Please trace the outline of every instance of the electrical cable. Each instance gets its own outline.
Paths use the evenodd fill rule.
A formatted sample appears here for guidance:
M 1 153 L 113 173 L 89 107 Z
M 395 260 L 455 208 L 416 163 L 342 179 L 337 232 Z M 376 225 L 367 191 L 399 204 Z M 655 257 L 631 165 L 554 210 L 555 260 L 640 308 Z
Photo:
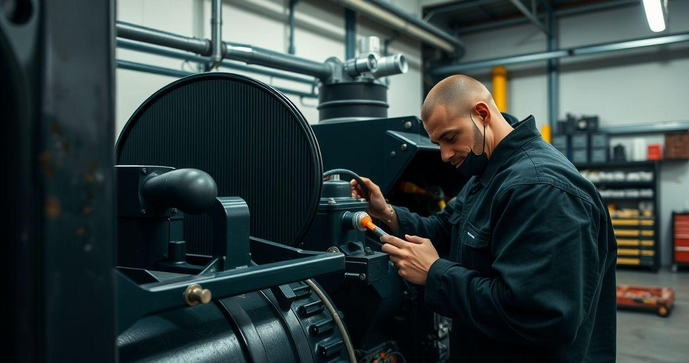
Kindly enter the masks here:
M 316 285 L 311 279 L 307 279 L 303 281 L 317 294 L 331 314 L 343 338 L 344 343 L 348 354 L 350 358 L 350 363 L 356 363 L 356 356 L 350 338 L 338 313 L 325 295 Z
M 350 176 L 357 181 L 357 182 L 361 187 L 367 198 L 370 196 L 370 192 L 368 188 L 363 181 L 359 175 L 352 171 L 347 169 L 337 168 L 339 169 L 333 169 L 325 172 L 323 175 L 324 178 L 332 175 L 341 174 L 349 175 Z

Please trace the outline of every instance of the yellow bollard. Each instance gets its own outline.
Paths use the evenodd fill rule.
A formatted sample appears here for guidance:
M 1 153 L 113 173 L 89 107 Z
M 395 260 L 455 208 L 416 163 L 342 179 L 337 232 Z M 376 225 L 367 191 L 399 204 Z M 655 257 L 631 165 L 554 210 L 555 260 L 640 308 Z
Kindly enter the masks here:
M 493 97 L 499 110 L 502 112 L 507 112 L 507 72 L 506 67 L 502 66 L 497 66 L 492 68 L 493 82 L 492 80 L 493 89 Z
M 549 124 L 545 124 L 541 129 L 541 133 L 544 140 L 547 142 L 552 144 L 552 132 L 551 127 Z

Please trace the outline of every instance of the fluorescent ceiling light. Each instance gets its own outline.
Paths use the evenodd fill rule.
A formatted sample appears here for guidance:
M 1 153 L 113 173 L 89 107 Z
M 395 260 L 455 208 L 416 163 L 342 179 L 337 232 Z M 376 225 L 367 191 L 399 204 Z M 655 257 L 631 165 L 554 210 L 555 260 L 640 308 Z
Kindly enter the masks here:
M 647 19 L 650 29 L 654 32 L 661 32 L 666 29 L 664 8 L 663 4 L 664 0 L 643 0 L 643 3 Z

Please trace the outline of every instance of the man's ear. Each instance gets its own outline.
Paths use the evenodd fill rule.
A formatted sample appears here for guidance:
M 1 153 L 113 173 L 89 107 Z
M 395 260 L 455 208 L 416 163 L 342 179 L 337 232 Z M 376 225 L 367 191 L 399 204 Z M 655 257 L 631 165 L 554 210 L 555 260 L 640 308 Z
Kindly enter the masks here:
M 475 110 L 478 114 L 480 119 L 476 121 L 483 125 L 486 126 L 490 123 L 490 111 L 487 104 L 483 102 L 480 102 L 475 105 Z

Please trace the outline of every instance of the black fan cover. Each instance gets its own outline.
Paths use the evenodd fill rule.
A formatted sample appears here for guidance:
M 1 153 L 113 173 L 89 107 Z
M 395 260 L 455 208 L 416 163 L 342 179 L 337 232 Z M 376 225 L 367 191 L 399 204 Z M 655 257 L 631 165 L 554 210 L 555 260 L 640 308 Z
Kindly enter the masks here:
M 297 245 L 308 229 L 317 211 L 322 182 L 322 162 L 319 148 L 312 130 L 301 113 L 289 99 L 268 85 L 240 75 L 214 72 L 190 76 L 169 84 L 147 99 L 134 113 L 122 131 L 116 146 L 117 163 L 123 165 L 158 165 L 197 168 L 210 174 L 218 182 L 218 196 L 239 196 L 247 202 L 251 215 L 251 235 L 257 237 L 289 245 Z M 207 254 L 210 250 L 211 228 L 210 218 L 203 216 L 185 216 L 184 233 L 190 253 Z

